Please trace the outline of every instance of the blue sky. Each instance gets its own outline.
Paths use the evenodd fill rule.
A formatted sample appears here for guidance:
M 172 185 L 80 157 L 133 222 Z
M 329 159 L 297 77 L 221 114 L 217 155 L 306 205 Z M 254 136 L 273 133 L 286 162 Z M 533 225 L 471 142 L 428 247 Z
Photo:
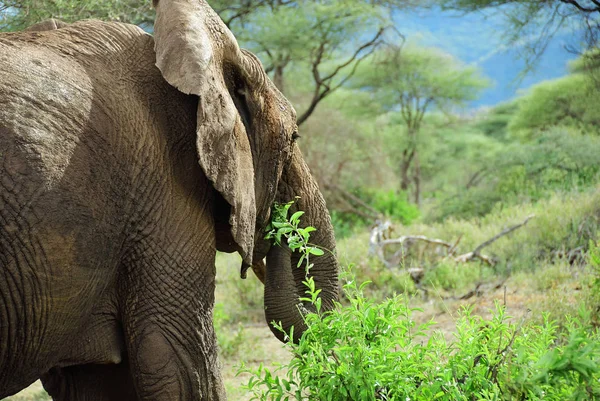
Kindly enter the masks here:
M 481 13 L 462 14 L 429 10 L 426 12 L 394 15 L 394 20 L 397 27 L 409 40 L 417 40 L 420 44 L 442 48 L 467 63 L 478 65 L 488 77 L 492 79 L 494 85 L 483 93 L 480 99 L 471 103 L 470 107 L 491 106 L 513 98 L 519 91 L 541 81 L 559 77 L 568 73 L 567 63 L 576 56 L 564 48 L 574 36 L 568 32 L 559 33 L 551 42 L 534 70 L 519 79 L 519 74 L 525 69 L 525 62 L 521 59 L 517 48 L 506 48 L 501 39 L 501 33 L 503 29 L 503 16 L 498 12 L 485 14 Z M 536 40 L 535 35 L 522 41 Z

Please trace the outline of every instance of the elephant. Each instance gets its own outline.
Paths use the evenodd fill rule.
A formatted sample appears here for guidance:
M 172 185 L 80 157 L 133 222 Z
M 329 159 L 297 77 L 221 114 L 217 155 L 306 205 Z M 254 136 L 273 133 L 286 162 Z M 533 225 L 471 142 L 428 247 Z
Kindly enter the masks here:
M 0 399 L 14 394 L 39 378 L 54 400 L 222 400 L 226 397 L 217 358 L 216 340 L 212 321 L 217 251 L 240 253 L 242 277 L 250 267 L 263 276 L 266 322 L 280 322 L 287 332 L 293 325 L 295 341 L 306 328 L 303 314 L 313 309 L 300 301 L 306 272 L 296 266 L 300 255 L 264 239 L 274 203 L 298 199 L 293 210 L 305 210 L 302 225 L 317 227 L 310 240 L 328 252 L 311 260 L 315 266 L 309 271 L 319 289 L 324 311 L 333 308 L 338 295 L 338 271 L 333 230 L 325 202 L 298 148 L 296 114 L 291 104 L 274 86 L 255 55 L 239 47 L 232 33 L 204 0 L 154 0 L 156 16 L 153 36 L 130 24 L 89 20 L 66 24 L 55 21 L 39 25 L 28 31 L 0 34 Z M 269 324 L 274 334 L 284 342 L 287 338 Z

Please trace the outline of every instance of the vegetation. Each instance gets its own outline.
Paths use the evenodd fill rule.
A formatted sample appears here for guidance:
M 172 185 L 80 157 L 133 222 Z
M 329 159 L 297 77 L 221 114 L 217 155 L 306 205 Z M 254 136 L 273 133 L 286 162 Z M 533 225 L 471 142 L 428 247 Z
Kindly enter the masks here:
M 380 105 L 381 109 L 389 114 L 393 125 L 398 119 L 403 129 L 402 141 L 405 146 L 396 146 L 398 170 L 400 177 L 400 190 L 407 191 L 412 182 L 415 204 L 421 204 L 421 168 L 419 147 L 421 129 L 425 115 L 433 107 L 448 112 L 453 108 L 476 98 L 478 91 L 486 86 L 487 81 L 481 77 L 476 68 L 464 66 L 448 54 L 436 49 L 413 46 L 409 46 L 387 49 L 373 55 L 367 64 L 362 65 L 357 75 L 355 86 L 370 93 L 373 103 Z
M 501 8 L 506 21 L 506 29 L 503 36 L 508 46 L 523 45 L 523 55 L 531 67 L 535 66 L 539 57 L 545 50 L 548 44 L 557 33 L 566 30 L 574 33 L 581 42 L 591 51 L 587 60 L 596 65 L 600 59 L 597 52 L 600 27 L 600 3 L 596 0 L 551 0 L 545 1 L 525 0 L 435 0 L 444 9 L 471 12 L 491 12 Z M 572 47 L 577 48 L 573 40 Z
M 431 5 L 437 1 L 344 1 L 217 0 L 210 2 L 244 45 L 258 54 L 275 82 L 293 102 L 300 117 L 300 147 L 325 196 L 336 231 L 344 292 L 334 312 L 307 315 L 309 329 L 299 344 L 280 345 L 266 329 L 262 300 L 263 290 L 257 280 L 239 280 L 239 258 L 235 255 L 218 255 L 215 324 L 230 399 L 327 399 L 336 400 L 523 399 L 599 399 L 600 223 L 600 81 L 597 42 L 599 7 L 596 1 L 458 0 L 441 2 L 444 9 L 491 12 L 507 16 L 502 36 L 506 44 L 521 43 L 535 33 L 524 56 L 534 63 L 556 30 L 572 30 L 575 43 L 585 34 L 587 51 L 569 65 L 570 72 L 561 78 L 539 82 L 505 103 L 470 111 L 467 104 L 495 79 L 440 49 L 426 46 L 394 25 L 394 13 Z M 0 0 L 0 30 L 16 30 L 51 16 L 69 21 L 90 17 L 133 22 L 150 31 L 154 17 L 150 1 Z M 288 204 L 279 206 L 268 235 L 274 241 L 286 241 L 308 256 L 321 251 L 309 245 L 310 230 L 300 226 L 301 214 L 287 217 Z M 370 247 L 371 227 L 389 222 L 388 239 L 412 235 L 439 242 L 416 241 L 385 247 L 386 264 Z M 457 260 L 456 255 L 466 253 L 531 216 L 528 223 L 492 242 L 483 251 L 488 259 Z M 39 385 L 17 399 L 47 399 Z M 307 302 L 319 299 L 308 280 Z M 243 361 L 246 366 L 237 379 L 233 374 Z M 452 254 L 440 242 L 454 246 Z
M 344 288 L 347 305 L 338 304 L 332 312 L 321 313 L 318 291 L 308 278 L 306 296 L 302 300 L 314 303 L 316 312 L 305 316 L 308 328 L 297 344 L 288 343 L 293 357 L 290 363 L 279 367 L 275 373 L 261 365 L 255 370 L 241 369 L 252 374 L 247 386 L 257 400 L 424 400 L 497 399 L 558 400 L 568 399 L 587 400 L 600 396 L 600 332 L 593 327 L 589 311 L 582 305 L 579 316 L 567 320 L 563 330 L 545 314 L 541 324 L 526 323 L 525 317 L 518 323 L 512 322 L 504 307 L 497 302 L 491 320 L 473 316 L 469 307 L 462 310 L 456 324 L 455 340 L 449 342 L 433 329 L 433 322 L 415 325 L 405 297 L 393 296 L 378 304 L 367 298 L 350 273 L 351 278 Z M 273 239 L 276 247 L 284 238 L 295 251 L 300 252 L 309 272 L 311 266 L 308 259 L 313 250 L 307 247 L 311 226 L 297 234 L 298 220 L 302 212 L 297 212 L 286 222 L 288 205 L 276 207 L 275 218 L 267 237 Z M 593 246 L 590 255 L 593 267 L 597 270 L 600 257 L 597 247 Z M 592 286 L 595 293 L 600 278 L 596 277 Z

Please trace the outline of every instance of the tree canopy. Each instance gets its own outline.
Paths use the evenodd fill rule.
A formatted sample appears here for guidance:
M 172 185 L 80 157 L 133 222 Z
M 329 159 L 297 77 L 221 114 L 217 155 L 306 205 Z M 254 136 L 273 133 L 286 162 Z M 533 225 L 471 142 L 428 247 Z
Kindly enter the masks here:
M 450 113 L 454 107 L 463 105 L 467 101 L 475 99 L 481 90 L 489 85 L 489 80 L 483 77 L 476 67 L 464 65 L 452 56 L 438 49 L 417 46 L 410 44 L 406 46 L 390 47 L 379 51 L 371 56 L 368 63 L 361 65 L 353 83 L 356 88 L 369 93 L 374 103 L 379 104 L 384 112 L 397 114 L 406 130 L 406 135 L 400 161 L 401 190 L 407 191 L 411 181 L 414 183 L 414 199 L 417 204 L 420 200 L 420 166 L 418 137 L 425 114 L 433 108 Z M 411 180 L 408 174 L 412 166 L 413 172 Z
M 544 1 L 534 0 L 436 0 L 440 7 L 445 10 L 455 10 L 469 12 L 477 12 L 491 10 L 497 13 L 499 12 L 505 16 L 506 28 L 502 34 L 507 44 L 513 46 L 517 45 L 523 50 L 522 54 L 530 67 L 534 66 L 540 55 L 544 52 L 550 41 L 558 32 L 565 29 L 579 35 L 581 40 L 571 42 L 569 46 L 573 52 L 577 52 L 598 47 L 600 27 L 600 0 L 548 0 Z

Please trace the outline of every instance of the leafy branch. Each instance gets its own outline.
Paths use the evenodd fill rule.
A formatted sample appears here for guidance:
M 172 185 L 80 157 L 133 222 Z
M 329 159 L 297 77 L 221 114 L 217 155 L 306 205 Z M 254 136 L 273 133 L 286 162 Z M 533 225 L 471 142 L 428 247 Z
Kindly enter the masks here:
M 273 240 L 275 245 L 280 246 L 284 238 L 292 252 L 299 252 L 301 256 L 296 267 L 301 267 L 302 263 L 306 262 L 305 270 L 307 274 L 313 266 L 309 259 L 310 255 L 321 256 L 325 252 L 318 247 L 310 244 L 309 240 L 311 232 L 316 231 L 316 228 L 310 226 L 304 227 L 300 227 L 300 217 L 304 215 L 304 211 L 296 211 L 288 220 L 288 214 L 291 207 L 295 202 L 295 200 L 282 204 L 276 202 L 273 207 L 272 218 L 270 223 L 267 228 L 267 233 L 264 239 L 269 239 Z

